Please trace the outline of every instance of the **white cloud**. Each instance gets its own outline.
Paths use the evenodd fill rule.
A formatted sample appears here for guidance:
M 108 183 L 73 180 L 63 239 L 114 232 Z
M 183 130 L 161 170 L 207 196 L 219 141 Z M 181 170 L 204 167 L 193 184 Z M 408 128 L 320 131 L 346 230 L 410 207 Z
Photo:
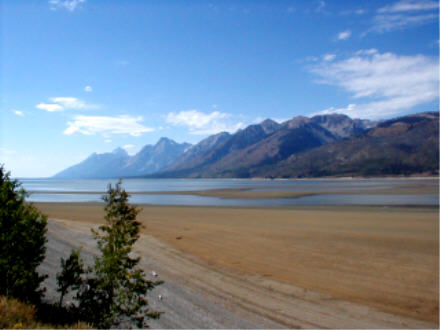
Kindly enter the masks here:
M 80 4 L 85 3 L 86 0 L 49 0 L 49 5 L 51 10 L 64 9 L 73 12 Z
M 374 48 L 370 48 L 372 49 L 362 49 L 356 52 L 355 55 L 372 55 L 378 53 L 378 50 Z
M 135 145 L 129 144 L 122 146 L 122 148 L 128 151 L 129 150 L 135 148 Z
M 75 116 L 73 121 L 67 123 L 68 127 L 65 129 L 64 134 L 69 135 L 76 133 L 87 135 L 102 134 L 103 136 L 107 136 L 111 134 L 128 134 L 132 136 L 139 136 L 145 133 L 154 131 L 154 129 L 145 126 L 139 123 L 144 119 L 141 116 L 135 117 L 127 115 L 121 115 L 116 117 L 104 116 Z
M 22 111 L 18 110 L 12 110 L 12 111 L 15 115 L 23 117 L 24 115 L 24 113 Z
M 334 54 L 329 53 L 324 55 L 323 56 L 323 60 L 326 61 L 333 61 L 336 57 L 336 55 Z
M 110 143 L 113 141 L 110 139 L 105 139 L 104 142 L 106 143 Z
M 354 103 L 342 108 L 329 108 L 320 113 L 345 113 L 352 117 L 369 118 L 377 118 L 394 115 L 418 105 L 437 100 L 439 95 L 438 90 L 439 82 L 438 73 L 439 67 L 438 60 L 421 55 L 411 56 L 401 56 L 391 53 L 379 53 L 376 49 L 364 50 L 356 52 L 354 56 L 337 62 L 327 62 L 323 61 L 310 70 L 321 77 L 320 83 L 338 86 L 346 90 L 356 99 L 362 99 L 363 103 L 359 104 Z
M 87 103 L 84 101 L 74 97 L 50 97 L 49 100 L 53 103 L 41 103 L 37 105 L 36 104 L 36 108 L 44 110 L 51 112 L 57 111 L 61 111 L 65 109 L 73 109 L 80 110 L 91 109 L 95 109 L 99 108 L 99 105 L 91 104 Z
M 419 0 L 402 0 L 378 9 L 376 14 L 373 19 L 373 25 L 368 32 L 376 32 L 381 33 L 425 24 L 438 21 L 438 12 L 439 4 L 437 1 Z
M 252 122 L 254 124 L 258 124 L 264 121 L 265 119 L 264 117 L 260 116 L 256 117 Z
M 273 118 L 271 119 L 280 124 L 286 122 L 286 121 L 292 119 L 290 118 Z
M 422 15 L 377 15 L 374 19 L 374 24 L 370 31 L 378 32 L 381 33 L 395 30 L 402 29 L 412 26 L 423 25 L 430 21 L 434 22 L 439 16 L 435 14 L 424 14 Z
M 339 13 L 342 15 L 354 15 L 352 14 L 358 15 L 362 15 L 367 13 L 368 11 L 365 9 L 358 9 L 356 10 L 344 10 Z
M 384 13 L 405 12 L 412 11 L 429 10 L 438 9 L 439 5 L 438 1 L 415 0 L 402 0 L 389 5 L 378 9 L 378 13 Z
M 84 87 L 84 91 L 88 92 L 92 92 L 93 90 L 94 89 L 90 86 L 88 85 Z
M 95 109 L 99 107 L 99 106 L 93 104 L 89 104 L 84 101 L 74 97 L 52 97 L 48 99 L 53 102 L 62 106 L 63 108 L 68 109 Z
M 350 38 L 351 34 L 351 31 L 349 30 L 345 30 L 347 31 L 343 31 L 338 34 L 337 39 L 340 40 L 345 40 L 349 38 Z
M 41 103 L 36 105 L 36 108 L 50 112 L 61 111 L 65 109 L 61 106 L 62 105 L 56 104 Z
M 234 132 L 245 126 L 242 122 L 233 123 L 229 114 L 216 111 L 209 113 L 204 113 L 197 110 L 189 110 L 187 111 L 181 111 L 177 113 L 171 112 L 166 117 L 166 122 L 175 126 L 183 126 L 188 128 L 190 134 L 199 135 L 205 135 L 218 133 L 223 131 Z

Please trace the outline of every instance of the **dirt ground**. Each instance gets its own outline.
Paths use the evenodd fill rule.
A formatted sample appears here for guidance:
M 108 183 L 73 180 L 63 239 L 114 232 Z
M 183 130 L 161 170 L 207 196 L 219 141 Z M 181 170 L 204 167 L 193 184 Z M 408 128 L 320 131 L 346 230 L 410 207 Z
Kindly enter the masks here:
M 156 248 L 142 242 L 138 250 L 152 258 L 162 258 L 169 269 L 169 276 L 179 277 L 183 284 L 193 285 L 196 265 L 212 275 L 203 289 L 207 291 L 216 287 L 212 279 L 217 277 L 224 278 L 223 285 L 230 290 L 222 289 L 222 279 L 217 279 L 217 290 L 211 290 L 213 294 L 247 306 L 262 315 L 265 310 L 272 311 L 266 316 L 288 326 L 315 327 L 438 327 L 439 253 L 439 234 L 438 208 L 330 207 L 251 208 L 144 206 L 138 218 L 145 226 L 143 230 L 145 237 L 156 242 Z M 52 218 L 88 223 L 99 223 L 103 217 L 102 204 L 82 203 L 38 203 L 37 206 Z M 223 297 L 218 292 L 227 292 Z M 166 261 L 175 258 L 174 263 Z M 300 311 L 305 316 L 297 316 Z

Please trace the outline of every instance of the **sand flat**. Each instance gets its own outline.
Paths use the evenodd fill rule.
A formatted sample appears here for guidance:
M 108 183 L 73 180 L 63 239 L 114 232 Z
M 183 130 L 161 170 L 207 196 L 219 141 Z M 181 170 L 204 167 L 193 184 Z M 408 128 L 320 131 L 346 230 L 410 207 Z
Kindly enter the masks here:
M 438 210 L 429 208 L 328 207 L 263 208 L 182 207 L 161 206 L 143 206 L 138 219 L 147 226 L 142 231 L 188 255 L 198 258 L 214 269 L 228 269 L 239 276 L 250 276 L 257 275 L 270 281 L 273 286 L 284 283 L 323 294 L 332 299 L 369 306 L 381 311 L 438 324 L 438 256 L 438 231 Z M 36 205 L 51 217 L 84 222 L 102 223 L 102 204 L 82 203 L 40 203 Z

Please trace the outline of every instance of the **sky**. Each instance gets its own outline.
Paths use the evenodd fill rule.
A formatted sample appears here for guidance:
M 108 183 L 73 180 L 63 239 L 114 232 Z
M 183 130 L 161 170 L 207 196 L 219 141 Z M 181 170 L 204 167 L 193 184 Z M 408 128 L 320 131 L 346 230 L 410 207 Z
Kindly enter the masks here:
M 311 116 L 318 114 L 342 113 L 354 118 L 385 119 L 422 111 L 439 111 L 439 4 L 437 0 L 355 1 L 306 0 L 302 1 L 251 0 L 247 1 L 85 0 L 2 0 L 0 4 L 1 19 L 0 24 L 0 161 L 14 177 L 48 177 L 80 161 L 94 152 L 109 152 L 121 146 L 130 154 L 137 153 L 145 144 L 154 144 L 163 136 L 179 142 L 197 143 L 210 135 L 223 131 L 233 132 L 268 118 L 281 122 L 298 115 Z

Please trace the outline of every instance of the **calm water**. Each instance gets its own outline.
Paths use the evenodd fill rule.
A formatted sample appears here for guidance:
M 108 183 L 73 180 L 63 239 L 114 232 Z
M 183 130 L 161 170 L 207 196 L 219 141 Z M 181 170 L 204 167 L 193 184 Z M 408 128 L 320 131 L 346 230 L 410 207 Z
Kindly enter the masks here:
M 213 197 L 205 197 L 193 195 L 179 195 L 175 194 L 167 195 L 141 194 L 132 195 L 130 200 L 134 203 L 145 204 L 170 205 L 192 205 L 235 206 L 278 206 L 301 205 L 438 205 L 438 195 L 434 194 L 422 195 L 397 195 L 385 194 L 381 195 L 355 194 L 350 194 L 350 190 L 390 189 L 399 185 L 411 183 L 426 183 L 426 180 L 382 180 L 378 179 L 364 180 L 256 180 L 234 179 L 124 179 L 123 184 L 124 188 L 129 192 L 189 191 L 193 190 L 226 189 L 272 190 L 329 191 L 347 191 L 347 193 L 327 194 L 289 198 L 257 200 L 247 199 L 229 199 Z M 94 202 L 101 201 L 102 192 L 106 190 L 109 183 L 115 184 L 118 180 L 58 180 L 36 179 L 22 179 L 23 188 L 32 193 L 28 200 L 39 202 Z M 431 183 L 436 184 L 436 180 L 430 180 Z

